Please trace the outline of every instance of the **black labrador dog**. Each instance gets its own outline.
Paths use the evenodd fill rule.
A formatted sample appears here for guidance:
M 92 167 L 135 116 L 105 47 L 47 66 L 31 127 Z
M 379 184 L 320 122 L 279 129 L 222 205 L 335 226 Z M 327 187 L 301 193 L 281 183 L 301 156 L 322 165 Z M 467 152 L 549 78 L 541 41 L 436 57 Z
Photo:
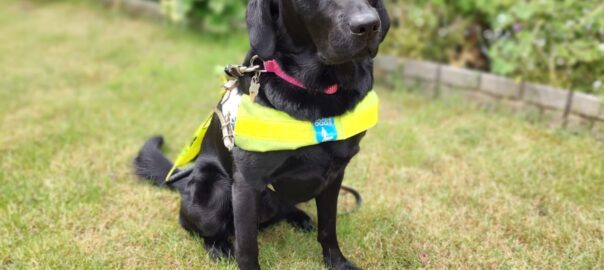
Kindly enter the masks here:
M 364 132 L 346 140 L 327 142 L 290 151 L 251 152 L 235 147 L 230 151 L 224 146 L 219 119 L 214 117 L 202 143 L 202 151 L 195 160 L 193 170 L 187 178 L 168 184 L 162 182 L 173 164 L 159 151 L 164 139 L 160 137 L 151 138 L 143 147 L 134 162 L 136 173 L 158 185 L 166 186 L 180 192 L 182 198 L 179 221 L 183 228 L 203 238 L 205 246 L 212 258 L 222 258 L 234 255 L 240 269 L 259 269 L 257 236 L 259 228 L 284 220 L 296 227 L 313 231 L 313 223 L 308 215 L 296 207 L 297 203 L 315 199 L 318 215 L 318 240 L 322 246 L 325 265 L 333 269 L 358 269 L 341 252 L 336 235 L 337 201 L 346 166 L 358 150 Z M 300 81 L 308 89 L 301 89 L 272 74 L 263 74 L 260 79 L 261 88 L 254 102 L 285 112 L 296 119 L 312 121 L 323 118 L 341 115 L 353 108 L 373 88 L 373 59 L 389 28 L 389 17 L 382 0 L 249 0 L 246 17 L 251 47 L 244 61 L 247 65 L 254 54 L 263 59 L 276 59 L 286 73 Z M 251 82 L 251 75 L 239 78 L 239 91 L 247 92 Z M 335 84 L 339 84 L 339 92 L 327 95 L 321 90 Z M 268 189 L 267 184 L 272 184 L 274 190 Z M 230 240 L 234 236 L 234 249 Z

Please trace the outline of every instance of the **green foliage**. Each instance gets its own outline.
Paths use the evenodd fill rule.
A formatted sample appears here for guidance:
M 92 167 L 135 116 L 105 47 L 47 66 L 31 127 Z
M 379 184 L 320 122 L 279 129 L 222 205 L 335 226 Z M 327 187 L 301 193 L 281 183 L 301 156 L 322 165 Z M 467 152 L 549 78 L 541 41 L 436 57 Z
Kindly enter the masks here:
M 172 21 L 215 32 L 226 32 L 243 24 L 245 12 L 245 1 L 239 0 L 161 0 L 162 8 L 164 12 Z
M 597 91 L 604 92 L 597 82 L 604 79 L 604 3 L 600 1 L 570 0 L 563 1 L 539 1 L 521 2 L 498 14 L 497 19 L 492 22 L 493 31 L 503 36 L 491 46 L 489 51 L 493 61 L 493 71 L 500 74 L 516 76 L 531 80 L 546 81 L 559 86 L 576 88 L 586 92 Z
M 604 78 L 604 2 L 596 0 L 534 1 L 512 0 L 467 0 L 453 1 L 445 0 L 411 1 L 389 0 L 389 7 L 395 24 L 385 48 L 387 52 L 408 57 L 426 59 L 448 63 L 455 48 L 460 44 L 466 46 L 472 41 L 468 33 L 475 30 L 478 34 L 478 42 L 490 63 L 490 71 L 494 73 L 532 81 L 536 81 L 588 92 L 604 93 L 602 85 Z
M 463 43 L 467 35 L 467 29 L 474 24 L 486 24 L 485 19 L 493 17 L 502 9 L 510 5 L 513 0 L 499 0 L 495 1 L 481 0 L 464 0 L 458 1 L 436 0 L 386 0 L 394 24 L 389 39 L 385 46 L 387 51 L 397 54 L 414 58 L 424 58 L 443 62 L 447 61 L 455 44 Z

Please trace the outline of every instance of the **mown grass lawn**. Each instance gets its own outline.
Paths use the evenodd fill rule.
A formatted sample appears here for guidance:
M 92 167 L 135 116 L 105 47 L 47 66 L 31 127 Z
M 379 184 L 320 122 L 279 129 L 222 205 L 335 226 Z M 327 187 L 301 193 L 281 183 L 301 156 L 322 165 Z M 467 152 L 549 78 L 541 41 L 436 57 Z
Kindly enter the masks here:
M 223 38 L 198 34 L 124 17 L 90 4 L 55 2 L 0 1 L 0 268 L 7 269 L 234 269 L 233 262 L 210 263 L 199 241 L 186 233 L 177 225 L 178 195 L 143 184 L 131 175 L 131 160 L 147 136 L 158 133 L 166 135 L 169 155 L 174 156 L 217 100 L 218 92 L 217 66 L 241 61 L 248 43 L 242 33 Z M 338 230 L 343 251 L 360 266 L 369 269 L 431 268 L 436 269 L 604 269 L 604 146 L 585 134 L 572 134 L 529 123 L 515 116 L 485 111 L 450 102 L 435 102 L 409 92 L 379 90 L 382 100 L 381 123 L 366 136 L 361 154 L 352 162 L 345 182 L 361 190 L 366 202 L 360 212 L 340 217 Z M 313 234 L 303 234 L 282 223 L 260 234 L 261 264 L 266 269 L 321 269 L 320 248 Z M 314 213 L 312 203 L 303 206 Z

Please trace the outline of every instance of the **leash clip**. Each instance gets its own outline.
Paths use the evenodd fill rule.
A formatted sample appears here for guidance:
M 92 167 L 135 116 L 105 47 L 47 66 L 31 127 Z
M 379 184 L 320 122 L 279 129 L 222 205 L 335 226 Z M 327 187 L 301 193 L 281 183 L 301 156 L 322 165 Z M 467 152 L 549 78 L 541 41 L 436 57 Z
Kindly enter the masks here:
M 256 71 L 255 75 L 252 78 L 249 89 L 249 94 L 252 101 L 255 101 L 255 99 L 257 96 L 259 92 L 260 86 L 260 77 L 261 73 L 260 71 Z
M 254 55 L 250 60 L 250 67 L 257 68 L 253 71 L 258 72 L 266 72 L 266 70 L 262 70 L 260 69 L 260 65 L 255 65 L 256 60 L 257 61 L 260 61 L 261 64 L 265 62 L 257 55 Z
M 250 60 L 250 66 L 254 67 L 258 67 L 259 68 L 255 70 L 255 74 L 252 78 L 249 89 L 249 94 L 252 101 L 254 101 L 257 96 L 259 92 L 260 86 L 260 75 L 266 70 L 260 70 L 259 65 L 254 65 L 256 61 L 260 60 L 262 62 L 259 56 L 258 55 L 254 55 Z
M 224 71 L 227 76 L 231 78 L 240 78 L 244 76 L 244 75 L 248 73 L 252 73 L 257 71 L 260 70 L 260 66 L 251 66 L 249 67 L 247 66 L 230 64 L 225 67 Z
M 253 102 L 257 96 L 260 89 L 260 77 L 262 73 L 266 72 L 266 70 L 261 69 L 261 65 L 263 62 L 258 55 L 254 55 L 250 60 L 249 66 L 239 65 L 230 64 L 225 67 L 224 71 L 227 76 L 231 78 L 224 86 L 225 90 L 229 91 L 233 89 L 239 85 L 237 79 L 242 77 L 249 73 L 254 73 L 248 91 L 251 98 Z M 256 65 L 257 61 L 261 62 Z

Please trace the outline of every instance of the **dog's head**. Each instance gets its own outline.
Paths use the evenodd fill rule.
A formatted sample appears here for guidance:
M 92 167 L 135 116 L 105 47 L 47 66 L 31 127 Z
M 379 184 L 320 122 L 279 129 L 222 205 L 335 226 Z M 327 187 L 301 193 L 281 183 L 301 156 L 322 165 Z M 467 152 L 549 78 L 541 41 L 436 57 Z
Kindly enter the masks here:
M 264 59 L 272 58 L 277 50 L 286 50 L 282 53 L 314 53 L 324 65 L 335 65 L 366 58 L 373 57 L 377 54 L 379 45 L 388 32 L 390 21 L 382 0 L 249 0 L 247 12 L 247 24 L 252 49 Z

